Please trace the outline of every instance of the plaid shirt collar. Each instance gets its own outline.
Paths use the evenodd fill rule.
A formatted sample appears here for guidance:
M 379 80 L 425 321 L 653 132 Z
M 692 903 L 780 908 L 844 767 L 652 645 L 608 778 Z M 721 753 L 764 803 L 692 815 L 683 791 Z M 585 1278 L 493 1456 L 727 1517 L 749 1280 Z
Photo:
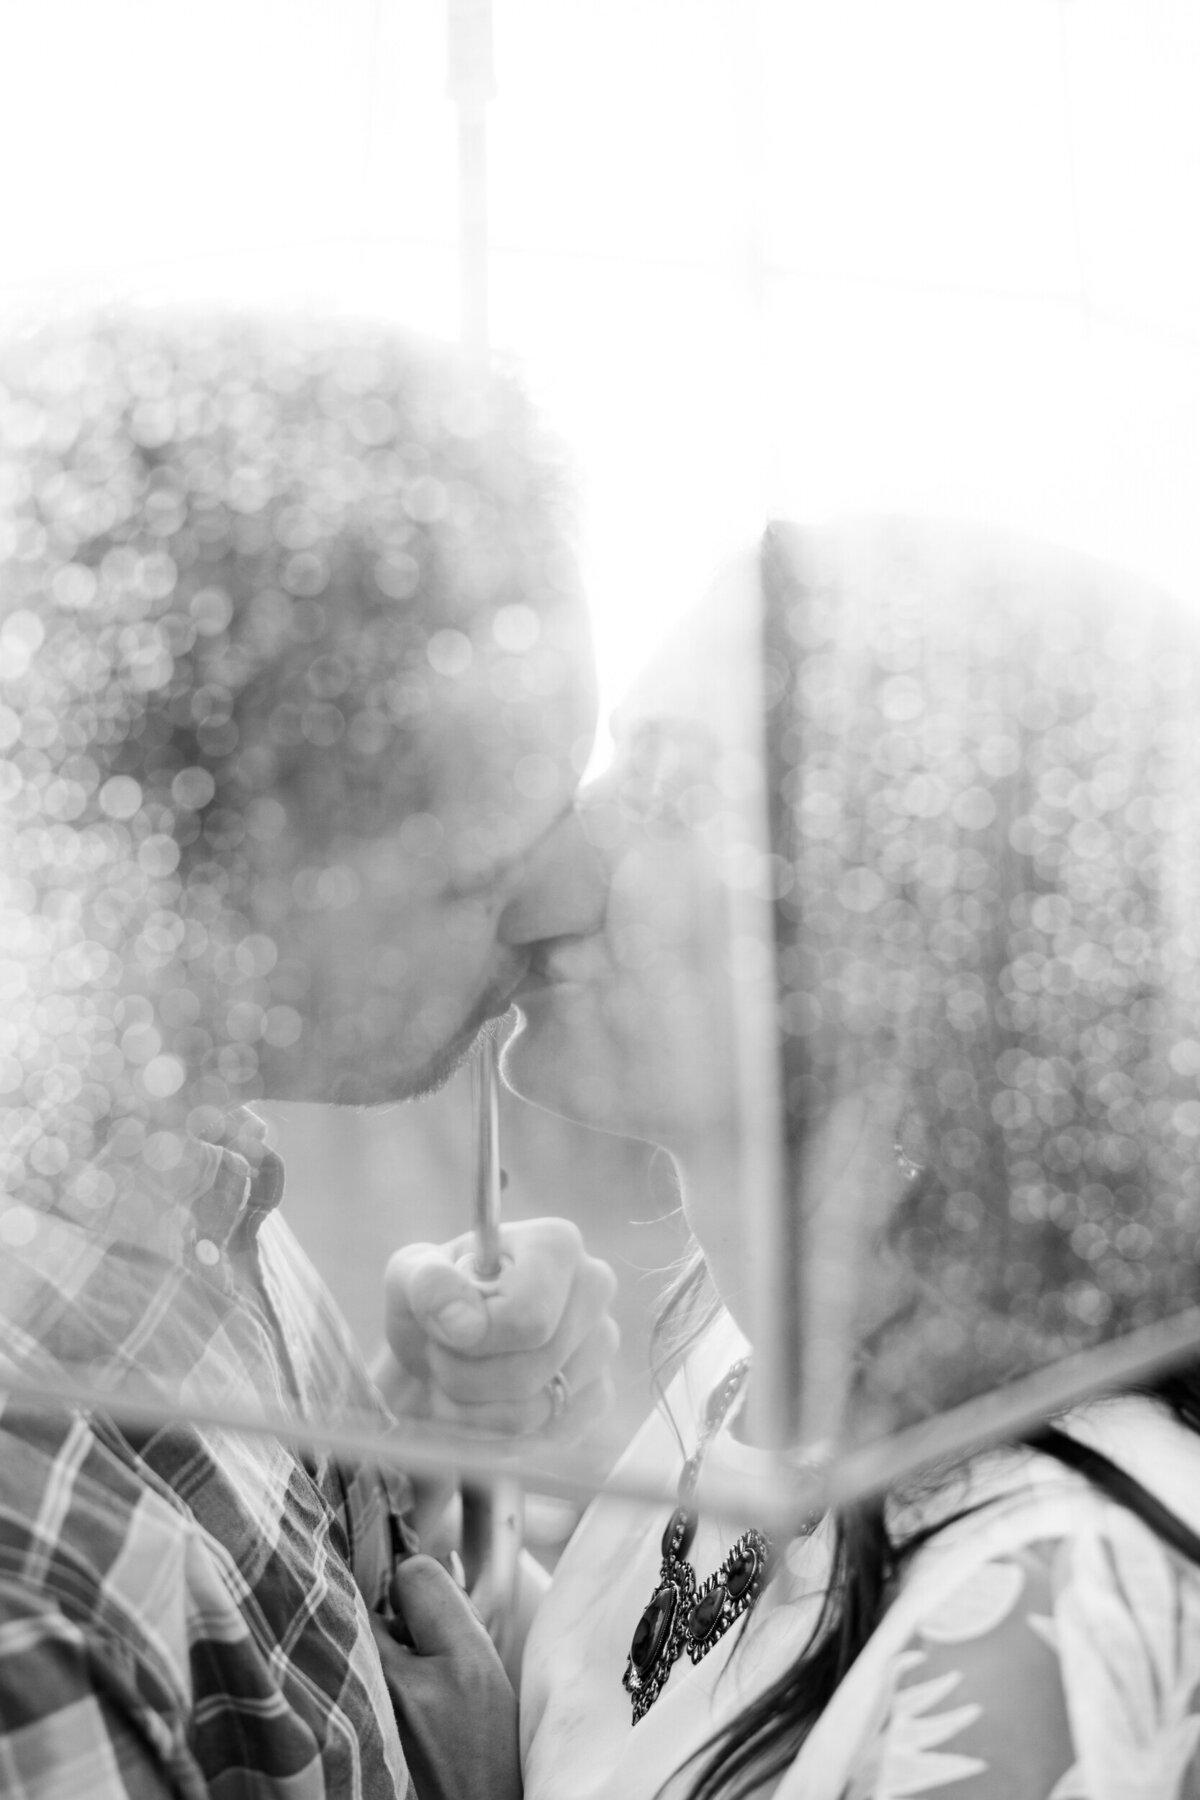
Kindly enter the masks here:
M 91 1382 L 144 1385 L 175 1395 L 191 1389 L 217 1330 L 245 1340 L 238 1353 L 250 1364 L 264 1357 L 288 1374 L 287 1356 L 267 1347 L 277 1330 L 273 1302 L 258 1255 L 259 1230 L 281 1200 L 282 1161 L 264 1146 L 265 1123 L 241 1113 L 229 1115 L 224 1144 L 162 1133 L 134 1142 L 117 1136 L 78 1179 L 31 1219 L 29 1232 L 0 1263 L 0 1363 L 35 1374 L 65 1369 L 86 1370 Z M 277 1385 L 264 1365 L 265 1394 Z
M 170 1260 L 215 1267 L 226 1255 L 254 1241 L 263 1222 L 279 1204 L 283 1188 L 283 1163 L 265 1144 L 266 1123 L 245 1110 L 230 1116 L 225 1143 L 165 1133 L 154 1134 L 131 1155 L 124 1154 L 127 1145 L 118 1135 L 72 1185 L 56 1196 L 53 1212 L 85 1229 L 91 1240 L 109 1247 L 132 1246 Z

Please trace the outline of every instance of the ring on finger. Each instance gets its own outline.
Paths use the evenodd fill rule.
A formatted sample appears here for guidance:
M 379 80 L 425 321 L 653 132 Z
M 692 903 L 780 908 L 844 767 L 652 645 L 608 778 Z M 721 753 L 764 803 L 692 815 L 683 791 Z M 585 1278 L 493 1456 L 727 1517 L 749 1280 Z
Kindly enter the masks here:
M 552 1427 L 559 1420 L 566 1409 L 571 1396 L 571 1389 L 566 1377 L 562 1371 L 558 1371 L 546 1382 L 543 1390 L 549 1402 L 550 1410 L 546 1424 L 546 1428 Z

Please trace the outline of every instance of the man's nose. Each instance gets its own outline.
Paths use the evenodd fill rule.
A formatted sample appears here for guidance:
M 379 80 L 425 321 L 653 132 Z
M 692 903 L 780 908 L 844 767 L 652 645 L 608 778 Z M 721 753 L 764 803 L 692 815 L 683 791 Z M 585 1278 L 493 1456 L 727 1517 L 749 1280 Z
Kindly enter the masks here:
M 607 898 L 607 882 L 600 859 L 582 829 L 578 815 L 573 812 L 562 819 L 531 854 L 519 887 L 502 914 L 498 933 L 502 942 L 518 946 L 550 938 L 587 935 L 597 930 L 604 917 Z

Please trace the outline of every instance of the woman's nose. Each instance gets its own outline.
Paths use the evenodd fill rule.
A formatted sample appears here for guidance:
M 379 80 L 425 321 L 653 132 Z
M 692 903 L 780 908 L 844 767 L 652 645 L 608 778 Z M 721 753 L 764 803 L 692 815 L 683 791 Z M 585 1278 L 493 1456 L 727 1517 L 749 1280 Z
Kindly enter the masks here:
M 522 881 L 500 919 L 499 939 L 513 946 L 551 938 L 588 935 L 598 929 L 604 917 L 607 897 L 607 882 L 597 852 L 584 833 L 576 813 L 568 814 L 531 854 Z

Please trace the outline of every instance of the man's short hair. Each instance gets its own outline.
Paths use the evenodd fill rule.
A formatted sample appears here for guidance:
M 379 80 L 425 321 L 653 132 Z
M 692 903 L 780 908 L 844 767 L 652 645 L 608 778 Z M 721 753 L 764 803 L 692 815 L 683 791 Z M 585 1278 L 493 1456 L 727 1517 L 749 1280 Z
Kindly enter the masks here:
M 422 808 L 431 742 L 425 723 L 444 714 L 460 676 L 484 671 L 500 730 L 519 743 L 566 677 L 553 617 L 578 601 L 564 464 L 517 385 L 377 323 L 131 313 L 58 325 L 0 348 L 0 812 L 10 826 L 0 874 L 0 907 L 14 922 L 17 991 L 0 1036 L 0 1096 L 9 1095 L 9 1174 L 51 1186 L 90 1155 L 91 1122 L 119 1110 L 137 1058 L 138 984 L 153 994 L 155 971 L 183 958 L 192 987 L 235 981 L 245 949 L 257 844 L 288 828 L 312 839 L 334 831 L 369 837 Z
M 453 676 L 480 636 L 515 660 L 499 684 L 521 685 L 518 660 L 535 645 L 538 613 L 575 590 L 562 463 L 517 387 L 379 324 L 130 315 L 46 333 L 0 356 L 0 396 L 8 445 L 6 611 L 31 610 L 65 652 L 52 658 L 63 750 L 89 755 L 103 775 L 136 778 L 145 800 L 186 815 L 202 796 L 203 832 L 219 839 L 257 793 L 289 791 L 310 816 L 404 809 L 406 783 L 420 809 L 421 729 L 441 679 Z

